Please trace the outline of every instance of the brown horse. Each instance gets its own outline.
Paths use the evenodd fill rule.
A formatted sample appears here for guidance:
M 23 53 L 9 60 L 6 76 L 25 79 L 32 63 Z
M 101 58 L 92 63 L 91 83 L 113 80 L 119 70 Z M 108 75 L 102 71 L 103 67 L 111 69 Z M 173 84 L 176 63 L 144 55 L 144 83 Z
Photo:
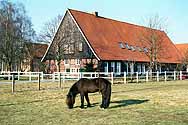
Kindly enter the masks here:
M 77 94 L 80 94 L 81 100 L 81 104 L 80 108 L 84 108 L 84 95 L 87 102 L 87 107 L 90 107 L 91 105 L 89 100 L 88 93 L 100 92 L 102 95 L 102 104 L 100 106 L 101 108 L 105 108 L 109 107 L 111 94 L 111 83 L 107 80 L 103 78 L 99 78 L 91 79 L 81 78 L 80 80 L 73 84 L 69 91 L 67 96 L 66 103 L 69 109 L 73 108 L 74 102 L 75 104 L 75 99 Z

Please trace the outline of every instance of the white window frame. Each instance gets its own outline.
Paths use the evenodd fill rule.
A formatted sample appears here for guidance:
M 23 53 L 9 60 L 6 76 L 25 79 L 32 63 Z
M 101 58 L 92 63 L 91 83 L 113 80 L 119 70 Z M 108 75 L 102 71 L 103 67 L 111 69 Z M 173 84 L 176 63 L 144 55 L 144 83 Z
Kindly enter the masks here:
M 116 74 L 120 75 L 121 73 L 121 62 L 117 62 L 117 66 L 115 67 L 117 67 L 117 71 Z
M 133 74 L 134 74 L 134 65 L 133 61 L 130 65 L 130 73 Z
M 104 68 L 104 72 L 108 73 L 108 62 L 104 62 L 105 64 Z
M 146 71 L 146 67 L 145 64 L 142 64 L 142 71 L 145 75 Z
M 141 64 L 137 64 L 137 72 L 140 73 L 142 72 L 142 68 Z
M 115 72 L 115 62 L 111 62 L 111 67 L 112 71 L 110 72 Z

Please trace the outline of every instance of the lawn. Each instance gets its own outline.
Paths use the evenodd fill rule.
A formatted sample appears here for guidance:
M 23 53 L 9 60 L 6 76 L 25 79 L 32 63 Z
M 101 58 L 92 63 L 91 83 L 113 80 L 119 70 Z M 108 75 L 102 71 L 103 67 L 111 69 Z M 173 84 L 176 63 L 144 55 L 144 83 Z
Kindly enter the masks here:
M 63 89 L 58 89 L 58 83 L 43 83 L 40 91 L 37 90 L 37 83 L 21 83 L 16 85 L 16 91 L 13 95 L 11 92 L 11 85 L 5 84 L 0 84 L 0 124 L 3 125 L 11 124 L 14 125 L 21 124 L 46 125 L 54 125 L 58 124 L 69 125 L 73 124 L 77 125 L 100 124 L 112 124 L 145 125 L 159 124 L 162 125 L 188 125 L 188 81 L 170 81 L 172 82 L 148 83 L 143 83 L 135 84 L 137 83 L 123 84 L 116 84 L 112 86 L 112 94 L 110 107 L 107 109 L 100 109 L 99 106 L 101 102 L 101 96 L 99 93 L 89 94 L 90 100 L 93 105 L 89 108 L 80 109 L 80 100 L 79 95 L 76 99 L 75 105 L 73 109 L 68 109 L 65 103 L 65 99 L 69 88 L 73 82 L 63 84 Z

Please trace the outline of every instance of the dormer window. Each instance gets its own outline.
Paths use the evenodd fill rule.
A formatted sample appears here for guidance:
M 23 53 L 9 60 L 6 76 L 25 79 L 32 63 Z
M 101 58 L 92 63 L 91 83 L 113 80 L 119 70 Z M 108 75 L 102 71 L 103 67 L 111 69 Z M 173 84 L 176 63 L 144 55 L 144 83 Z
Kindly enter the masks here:
M 125 47 L 123 43 L 121 42 L 119 42 L 119 46 L 121 49 L 125 49 Z
M 137 50 L 133 47 L 135 46 L 130 46 L 131 50 L 133 51 Z
M 148 48 L 144 47 L 144 53 L 148 53 L 149 52 Z
M 131 50 L 131 47 L 127 44 L 129 43 L 125 43 L 125 47 L 129 50 Z

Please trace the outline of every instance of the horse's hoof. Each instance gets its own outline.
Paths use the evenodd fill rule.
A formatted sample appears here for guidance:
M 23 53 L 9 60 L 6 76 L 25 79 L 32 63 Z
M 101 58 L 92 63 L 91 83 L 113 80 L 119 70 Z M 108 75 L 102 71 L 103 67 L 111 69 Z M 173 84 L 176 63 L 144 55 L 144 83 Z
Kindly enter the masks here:
M 81 109 L 85 108 L 83 107 L 85 106 L 80 106 Z
M 104 107 L 101 103 L 100 108 L 104 108 Z
M 90 103 L 88 106 L 87 104 L 87 107 L 91 107 Z

